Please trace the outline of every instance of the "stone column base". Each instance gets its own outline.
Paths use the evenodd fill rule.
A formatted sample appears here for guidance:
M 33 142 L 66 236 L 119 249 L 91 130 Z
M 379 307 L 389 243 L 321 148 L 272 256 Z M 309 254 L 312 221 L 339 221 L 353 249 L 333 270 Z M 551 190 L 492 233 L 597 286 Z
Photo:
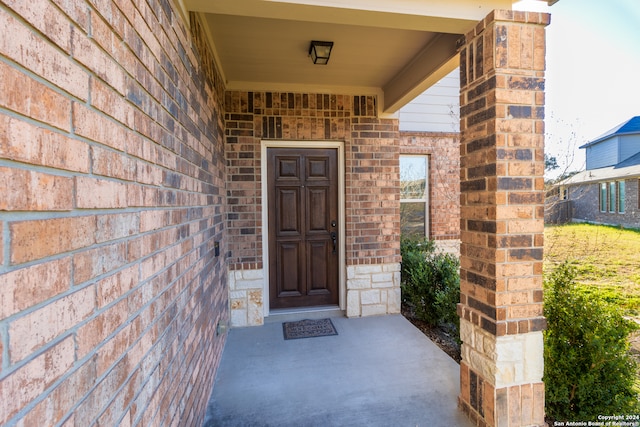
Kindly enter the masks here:
M 230 297 L 230 327 L 260 326 L 264 324 L 263 285 L 264 287 L 264 272 L 261 268 L 257 270 L 236 270 L 228 272 L 228 278 Z
M 395 263 L 375 265 L 359 265 L 347 267 L 347 317 L 362 317 L 375 315 L 394 314 L 400 313 L 401 304 L 400 285 L 400 263 Z
M 460 335 L 462 342 L 462 360 L 460 364 L 460 388 L 459 407 L 479 426 L 544 426 L 544 385 L 542 381 L 543 371 L 543 337 L 540 331 L 523 334 L 507 335 L 498 337 L 461 318 L 460 327 Z

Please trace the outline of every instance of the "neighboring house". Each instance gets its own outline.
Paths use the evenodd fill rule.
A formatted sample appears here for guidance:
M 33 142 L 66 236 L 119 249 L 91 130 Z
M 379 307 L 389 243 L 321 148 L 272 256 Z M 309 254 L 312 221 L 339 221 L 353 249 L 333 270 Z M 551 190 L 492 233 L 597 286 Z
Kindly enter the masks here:
M 592 141 L 580 147 L 586 150 L 586 170 L 576 174 L 558 183 L 552 195 L 547 201 L 546 215 L 548 222 L 560 222 L 575 221 L 614 225 L 635 228 L 640 228 L 640 201 L 639 197 L 640 179 L 640 116 L 636 116 L 619 125 Z
M 460 243 L 462 361 L 460 365 L 460 408 L 480 425 L 544 425 L 542 268 L 545 27 L 551 21 L 548 14 L 511 11 L 513 0 L 304 1 L 230 0 L 8 0 L 0 3 L 0 223 L 0 425 L 201 425 L 226 338 L 226 326 L 257 326 L 276 313 L 331 307 L 349 317 L 396 314 L 400 311 L 400 239 L 403 209 L 410 212 L 411 228 L 439 240 Z M 417 108 L 434 127 L 401 129 L 397 111 L 459 67 L 459 127 L 447 123 L 457 107 L 442 103 L 432 112 Z M 402 168 L 420 161 L 420 192 L 401 195 Z M 327 66 L 325 45 L 315 41 L 334 42 Z

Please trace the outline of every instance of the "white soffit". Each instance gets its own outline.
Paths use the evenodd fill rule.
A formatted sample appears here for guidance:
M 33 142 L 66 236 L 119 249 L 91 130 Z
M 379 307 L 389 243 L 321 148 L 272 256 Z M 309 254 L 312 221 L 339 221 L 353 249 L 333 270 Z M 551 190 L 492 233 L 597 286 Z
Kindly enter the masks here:
M 393 0 L 304 0 L 300 1 L 278 0 L 184 0 L 189 11 L 200 12 L 210 35 L 210 41 L 228 88 L 232 90 L 270 90 L 279 91 L 377 94 L 380 99 L 379 105 L 385 113 L 393 113 L 457 66 L 458 60 L 455 43 L 457 39 L 471 29 L 493 9 L 511 9 L 511 0 Z M 334 47 L 328 65 L 314 65 L 307 55 L 310 40 L 334 41 Z

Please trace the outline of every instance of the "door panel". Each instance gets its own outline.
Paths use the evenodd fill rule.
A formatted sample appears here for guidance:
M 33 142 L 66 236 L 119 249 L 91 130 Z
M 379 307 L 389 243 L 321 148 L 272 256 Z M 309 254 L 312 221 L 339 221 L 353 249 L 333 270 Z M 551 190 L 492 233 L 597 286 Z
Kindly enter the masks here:
M 300 235 L 301 231 L 300 217 L 295 213 L 299 210 L 300 188 L 278 188 L 278 207 L 277 211 L 278 219 L 277 229 L 280 234 L 291 234 Z
M 309 273 L 308 278 L 310 285 L 309 287 L 310 293 L 320 293 L 327 292 L 326 286 L 327 280 L 327 270 L 328 272 L 327 259 L 331 258 L 327 250 L 328 246 L 326 241 L 321 241 L 319 242 L 309 242 L 308 247 L 308 257 Z
M 285 296 L 300 296 L 302 293 L 300 287 L 300 271 L 299 267 L 301 259 L 300 258 L 300 246 L 298 242 L 283 242 L 278 245 L 278 263 L 286 267 L 278 270 L 278 294 Z
M 337 241 L 333 238 L 338 235 L 337 223 L 338 217 L 338 186 L 337 149 L 269 148 L 267 152 L 269 260 L 270 308 L 286 308 L 338 304 L 338 260 Z
M 313 232 L 317 231 L 322 232 L 328 230 L 328 223 L 327 218 L 328 214 L 323 207 L 327 205 L 327 188 L 309 188 L 307 192 L 308 196 L 308 201 L 307 203 L 311 208 L 308 214 L 308 231 Z

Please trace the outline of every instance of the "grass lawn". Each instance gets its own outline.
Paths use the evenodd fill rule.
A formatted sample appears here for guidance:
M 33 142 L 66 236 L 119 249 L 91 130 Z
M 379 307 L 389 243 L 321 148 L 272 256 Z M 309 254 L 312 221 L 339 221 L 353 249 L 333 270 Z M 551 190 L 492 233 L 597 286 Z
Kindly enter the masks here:
M 615 227 L 585 224 L 569 224 L 560 226 L 545 226 L 545 249 L 544 270 L 546 274 L 556 265 L 568 259 L 577 267 L 577 283 L 592 292 L 599 292 L 609 301 L 619 305 L 631 316 L 640 319 L 640 230 L 632 230 Z

